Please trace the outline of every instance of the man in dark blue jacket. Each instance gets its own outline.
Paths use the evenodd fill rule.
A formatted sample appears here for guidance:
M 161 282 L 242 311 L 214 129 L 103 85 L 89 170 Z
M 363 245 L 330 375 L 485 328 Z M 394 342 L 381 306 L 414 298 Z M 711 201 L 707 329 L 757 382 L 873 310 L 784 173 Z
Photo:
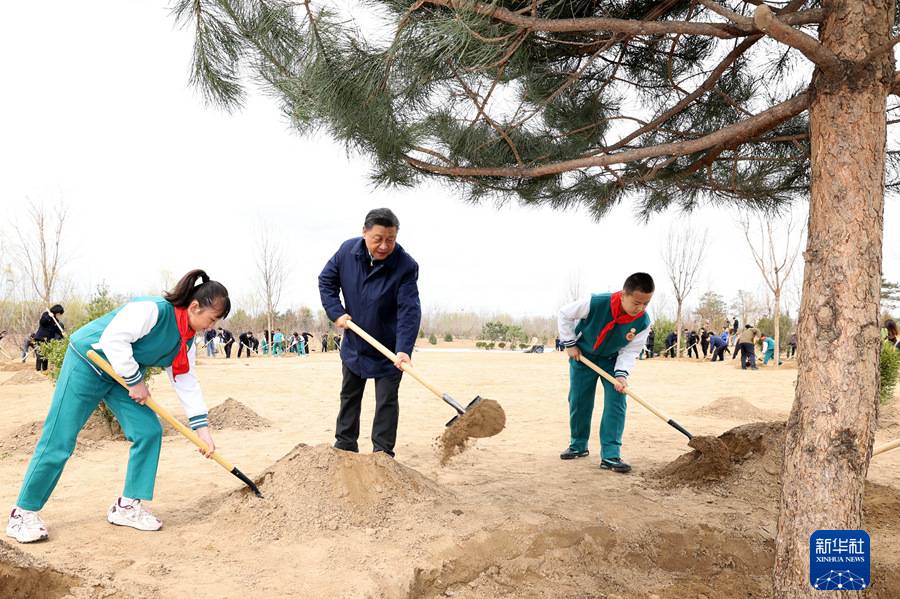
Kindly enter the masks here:
M 372 431 L 373 450 L 393 456 L 399 413 L 398 390 L 402 374 L 401 363 L 409 363 L 421 321 L 421 310 L 417 286 L 418 264 L 395 242 L 400 222 L 391 210 L 382 208 L 370 211 L 365 218 L 362 236 L 345 241 L 325 266 L 319 277 L 320 297 L 327 316 L 340 328 L 345 329 L 347 321 L 351 319 L 363 329 L 396 353 L 399 359 L 393 364 L 374 348 L 351 331 L 346 330 L 340 345 L 343 373 L 340 410 L 337 418 L 335 448 L 358 453 L 359 419 L 362 398 L 367 378 L 375 378 L 376 406 Z M 341 303 L 340 292 L 346 304 Z

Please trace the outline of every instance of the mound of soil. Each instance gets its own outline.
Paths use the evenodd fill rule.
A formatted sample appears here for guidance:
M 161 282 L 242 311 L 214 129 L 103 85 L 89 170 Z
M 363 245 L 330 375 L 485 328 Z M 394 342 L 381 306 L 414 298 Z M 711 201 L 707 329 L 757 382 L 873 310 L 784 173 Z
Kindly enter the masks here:
M 273 424 L 242 403 L 232 398 L 227 398 L 224 402 L 210 409 L 208 414 L 210 425 L 213 430 L 227 429 L 246 430 L 262 430 L 270 428 Z M 166 422 L 161 420 L 164 437 L 181 434 Z M 181 416 L 178 420 L 184 425 L 189 427 L 188 421 Z
M 34 371 L 34 365 L 33 361 L 26 362 L 16 361 L 11 362 L 4 362 L 0 363 L 0 371 L 7 371 L 16 372 L 26 370 L 30 370 Z
M 683 455 L 664 467 L 658 474 L 662 479 L 673 486 L 715 484 L 721 491 L 750 493 L 770 498 L 777 496 L 780 488 L 780 475 L 783 457 L 785 430 L 785 422 L 758 422 L 740 426 L 723 433 L 718 438 L 727 450 L 727 455 L 719 455 L 718 444 L 710 444 Z
M 240 402 L 229 397 L 222 403 L 209 410 L 209 423 L 215 429 L 228 428 L 242 430 L 256 430 L 270 428 L 272 424 L 269 420 L 261 417 L 254 411 Z
M 505 413 L 499 403 L 494 400 L 484 399 L 473 408 L 468 410 L 452 425 L 446 428 L 437 443 L 440 455 L 440 464 L 445 466 L 452 457 L 461 453 L 467 448 L 470 439 L 489 437 L 498 434 L 504 429 L 506 422 Z
M 741 420 L 760 421 L 769 419 L 772 415 L 748 402 L 741 397 L 727 396 L 725 397 L 720 397 L 711 403 L 694 411 L 694 415 Z
M 279 538 L 296 536 L 297 531 L 313 529 L 337 530 L 349 527 L 385 527 L 395 515 L 408 515 L 411 510 L 452 496 L 435 482 L 381 452 L 372 454 L 358 454 L 335 449 L 327 445 L 311 446 L 300 444 L 264 472 L 256 481 L 265 499 L 256 498 L 246 487 L 228 494 L 212 517 L 252 523 L 252 538 L 268 541 Z
M 21 385 L 47 381 L 49 380 L 47 376 L 31 368 L 27 370 L 19 370 L 11 377 L 2 383 L 4 385 Z
M 40 437 L 44 420 L 36 420 L 22 425 L 4 438 L 0 439 L 0 457 L 13 453 L 29 453 L 33 451 Z M 90 446 L 96 442 L 111 440 L 125 440 L 124 436 L 116 423 L 110 424 L 95 410 L 79 434 L 76 447 L 76 451 Z

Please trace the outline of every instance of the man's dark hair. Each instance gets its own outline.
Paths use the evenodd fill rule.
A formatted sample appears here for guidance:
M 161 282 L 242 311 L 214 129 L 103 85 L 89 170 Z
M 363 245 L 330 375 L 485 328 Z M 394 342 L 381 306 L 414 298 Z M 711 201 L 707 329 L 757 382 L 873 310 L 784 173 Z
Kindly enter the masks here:
M 653 279 L 648 273 L 639 272 L 631 275 L 626 279 L 622 289 L 628 294 L 638 291 L 645 293 L 653 293 L 655 289 L 655 285 Z
M 752 325 L 748 323 L 749 324 L 745 324 L 745 329 L 749 329 L 752 328 Z
M 50 308 L 50 312 L 55 315 L 63 314 L 64 312 L 63 306 L 59 304 L 55 304 Z
M 377 225 L 385 227 L 390 227 L 399 228 L 399 220 L 395 214 L 388 208 L 379 208 L 369 211 L 364 220 L 364 228 L 368 230 Z

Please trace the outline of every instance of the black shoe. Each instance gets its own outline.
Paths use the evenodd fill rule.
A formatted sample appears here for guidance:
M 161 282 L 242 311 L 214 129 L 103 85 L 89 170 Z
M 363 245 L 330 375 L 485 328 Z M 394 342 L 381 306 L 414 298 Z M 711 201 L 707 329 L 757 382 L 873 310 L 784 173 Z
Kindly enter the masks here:
M 631 466 L 624 462 L 619 458 L 611 458 L 607 459 L 602 459 L 600 465 L 600 469 L 605 469 L 624 474 L 631 471 Z
M 560 458 L 563 460 L 569 460 L 588 456 L 590 452 L 586 449 L 581 451 L 576 450 L 572 447 L 568 447 L 565 451 L 560 454 Z
M 358 447 L 349 446 L 345 446 L 338 443 L 336 443 L 332 446 L 336 449 L 349 452 L 357 453 L 359 452 Z

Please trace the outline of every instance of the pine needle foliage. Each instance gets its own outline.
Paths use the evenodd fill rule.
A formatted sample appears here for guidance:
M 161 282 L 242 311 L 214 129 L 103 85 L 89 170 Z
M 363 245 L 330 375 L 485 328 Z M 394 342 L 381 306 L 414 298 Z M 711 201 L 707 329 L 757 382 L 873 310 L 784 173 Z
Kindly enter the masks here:
M 557 208 L 583 207 L 596 219 L 628 197 L 635 198 L 642 217 L 673 207 L 689 211 L 706 202 L 775 211 L 808 193 L 810 178 L 809 128 L 804 99 L 812 72 L 800 52 L 778 43 L 756 29 L 751 18 L 757 3 L 740 0 L 486 0 L 367 0 L 356 8 L 372 11 L 392 28 L 387 40 L 366 33 L 348 16 L 317 0 L 176 0 L 172 15 L 195 35 L 191 80 L 208 102 L 231 111 L 243 105 L 246 81 L 255 79 L 279 99 L 285 113 L 300 132 L 322 130 L 371 160 L 374 184 L 412 186 L 427 178 L 439 178 L 460 190 L 468 201 L 514 201 Z M 822 14 L 818 2 L 770 3 L 779 18 L 814 37 Z M 888 152 L 888 189 L 899 186 L 900 152 Z

